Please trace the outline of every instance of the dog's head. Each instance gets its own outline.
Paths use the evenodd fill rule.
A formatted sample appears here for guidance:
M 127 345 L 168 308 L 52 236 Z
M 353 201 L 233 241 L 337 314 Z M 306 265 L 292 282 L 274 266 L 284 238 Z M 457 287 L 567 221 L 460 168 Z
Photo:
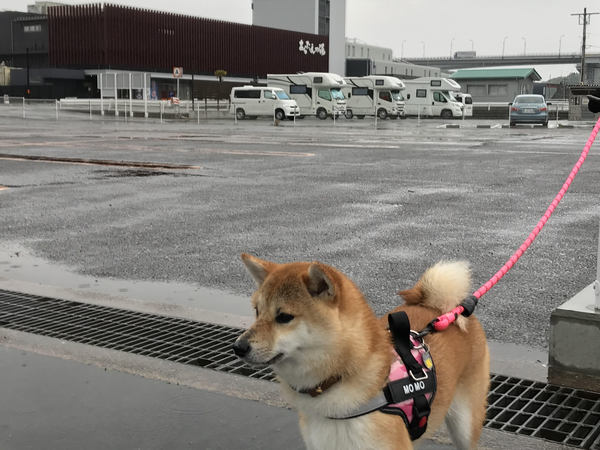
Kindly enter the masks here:
M 252 297 L 252 303 L 256 313 L 256 319 L 252 326 L 237 339 L 233 346 L 234 352 L 247 363 L 257 366 L 271 366 L 279 373 L 302 367 L 307 368 L 321 365 L 335 352 L 336 332 L 339 328 L 338 305 L 338 274 L 330 267 L 320 263 L 303 262 L 284 264 L 278 264 L 262 260 L 247 254 L 242 254 L 242 259 L 248 270 L 259 286 Z

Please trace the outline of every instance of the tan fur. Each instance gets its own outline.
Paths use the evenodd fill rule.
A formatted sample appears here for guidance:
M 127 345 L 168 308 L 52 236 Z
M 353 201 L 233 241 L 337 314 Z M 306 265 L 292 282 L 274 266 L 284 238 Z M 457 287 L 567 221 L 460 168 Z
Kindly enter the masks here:
M 308 449 L 411 449 L 412 443 L 401 417 L 375 412 L 359 418 L 347 420 L 331 420 L 326 417 L 348 413 L 377 394 L 386 383 L 392 356 L 389 334 L 386 330 L 387 318 L 377 319 L 359 290 L 350 279 L 332 267 L 319 263 L 304 262 L 284 264 L 275 264 L 244 254 L 242 259 L 259 285 L 251 300 L 257 311 L 257 321 L 237 340 L 248 342 L 252 349 L 243 359 L 251 364 L 270 364 L 281 383 L 284 395 L 299 411 L 302 434 Z M 489 356 L 484 332 L 476 317 L 470 316 L 460 327 L 452 326 L 444 332 L 426 337 L 437 370 L 438 386 L 429 421 L 427 437 L 446 419 L 456 446 L 461 449 L 475 448 L 483 425 L 489 380 Z M 413 329 L 421 329 L 439 314 L 453 308 L 469 293 L 470 278 L 467 264 L 443 262 L 427 270 L 413 288 L 402 292 L 407 304 L 399 308 L 408 314 Z M 327 379 L 339 375 L 342 379 L 321 395 L 314 398 L 297 390 L 312 388 Z M 282 313 L 293 315 L 293 319 L 287 323 L 278 323 L 276 318 Z

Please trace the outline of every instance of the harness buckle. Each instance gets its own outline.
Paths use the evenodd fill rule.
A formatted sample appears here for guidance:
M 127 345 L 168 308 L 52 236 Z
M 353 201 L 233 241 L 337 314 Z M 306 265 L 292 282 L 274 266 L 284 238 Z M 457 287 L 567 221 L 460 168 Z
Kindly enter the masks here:
M 422 370 L 423 376 L 419 377 L 417 377 L 413 374 L 412 370 L 409 370 L 408 372 L 411 377 L 414 381 L 420 381 L 424 380 L 428 378 L 428 375 L 426 371 Z

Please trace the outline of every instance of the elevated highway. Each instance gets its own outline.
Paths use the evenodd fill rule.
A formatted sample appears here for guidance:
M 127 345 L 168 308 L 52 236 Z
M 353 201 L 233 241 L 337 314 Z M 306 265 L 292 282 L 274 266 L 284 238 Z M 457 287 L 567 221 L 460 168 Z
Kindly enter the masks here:
M 576 64 L 581 64 L 581 53 L 556 53 L 554 54 L 537 54 L 515 55 L 479 56 L 470 58 L 433 57 L 421 58 L 405 58 L 404 60 L 414 64 L 438 67 L 444 70 L 467 68 L 482 67 L 525 65 Z M 600 63 L 600 53 L 586 54 L 586 63 Z

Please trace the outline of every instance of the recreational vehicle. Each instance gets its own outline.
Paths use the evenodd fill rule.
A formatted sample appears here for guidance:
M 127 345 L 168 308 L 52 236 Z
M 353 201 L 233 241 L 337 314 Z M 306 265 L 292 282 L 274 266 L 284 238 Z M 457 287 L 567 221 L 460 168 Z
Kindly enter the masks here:
M 299 107 L 301 116 L 310 115 L 315 115 L 320 119 L 325 119 L 330 116 L 344 114 L 346 109 L 346 101 L 341 89 L 346 85 L 344 79 L 338 75 L 332 73 L 308 72 L 307 73 L 291 74 L 267 74 L 267 83 L 269 87 L 275 87 L 283 89 L 290 97 L 296 101 Z
M 344 78 L 347 84 L 342 90 L 346 98 L 346 118 L 350 119 L 354 116 L 359 118 L 363 118 L 367 115 L 377 115 L 380 119 L 404 117 L 404 110 L 405 104 L 402 92 L 405 88 L 404 83 L 397 78 L 389 76 L 366 76 L 362 77 L 350 77 Z
M 457 101 L 463 104 L 463 113 L 464 117 L 473 117 L 473 103 L 471 94 L 464 93 L 460 92 L 451 92 Z
M 461 88 L 459 84 L 454 80 L 445 78 L 423 77 L 412 80 L 405 80 L 406 88 L 406 92 L 405 96 L 406 100 L 405 109 L 407 115 L 416 115 L 432 117 L 453 118 L 462 117 L 463 111 L 463 105 L 454 98 L 451 92 L 458 92 Z
M 238 120 L 242 120 L 247 117 L 266 116 L 274 117 L 278 120 L 282 120 L 285 118 L 292 118 L 300 114 L 299 109 L 295 101 L 288 96 L 284 90 L 277 88 L 272 88 L 251 86 L 233 87 L 230 95 L 231 105 L 231 110 L 236 116 Z

